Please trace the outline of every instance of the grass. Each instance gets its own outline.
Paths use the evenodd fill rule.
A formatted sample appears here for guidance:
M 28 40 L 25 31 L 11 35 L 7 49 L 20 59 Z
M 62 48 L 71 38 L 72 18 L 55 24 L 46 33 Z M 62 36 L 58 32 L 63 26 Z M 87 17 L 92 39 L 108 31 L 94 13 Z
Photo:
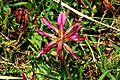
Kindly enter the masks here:
M 31 72 L 35 71 L 35 74 L 36 80 L 52 79 L 59 80 L 63 79 L 84 80 L 119 80 L 120 78 L 120 26 L 119 28 L 120 22 L 120 10 L 118 6 L 119 5 L 119 1 L 115 0 L 103 0 L 103 2 L 98 0 L 94 1 L 88 0 L 80 0 L 83 1 L 77 0 L 64 0 L 61 2 L 56 3 L 54 0 L 29 0 L 25 2 L 13 0 L 8 1 L 0 0 L 0 79 L 21 79 L 22 77 L 22 73 L 25 73 L 30 79 L 33 73 Z M 67 51 L 64 51 L 65 60 L 66 62 L 66 66 L 63 66 L 62 61 L 61 63 L 60 59 L 56 60 L 56 49 L 54 49 L 50 50 L 47 54 L 42 55 L 42 57 L 38 59 L 36 57 L 39 53 L 39 52 L 45 45 L 46 44 L 50 42 L 51 40 L 46 37 L 41 36 L 43 35 L 38 35 L 34 30 L 35 26 L 36 27 L 43 31 L 52 33 L 54 34 L 55 32 L 46 26 L 43 22 L 41 17 L 44 15 L 44 17 L 48 19 L 51 23 L 57 26 L 57 18 L 60 13 L 60 12 L 64 12 L 67 18 L 67 21 L 64 29 L 66 29 L 73 23 L 82 15 L 83 19 L 78 25 L 82 25 L 83 28 L 79 31 L 79 35 L 87 36 L 87 40 L 75 43 L 76 42 L 68 42 L 68 44 L 79 58 L 80 58 L 80 62 L 79 62 L 72 57 Z M 28 10 L 28 15 L 29 20 L 27 22 L 27 27 L 25 31 L 23 22 L 17 22 L 16 20 L 16 16 L 15 11 L 19 9 L 19 8 L 23 8 Z M 67 69 L 67 74 L 66 71 L 66 67 Z

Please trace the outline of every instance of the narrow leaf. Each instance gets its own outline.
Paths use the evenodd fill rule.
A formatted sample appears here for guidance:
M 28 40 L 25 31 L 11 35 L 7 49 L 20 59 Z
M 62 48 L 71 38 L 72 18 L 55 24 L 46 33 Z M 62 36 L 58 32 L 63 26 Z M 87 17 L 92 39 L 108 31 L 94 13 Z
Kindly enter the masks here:
M 12 4 L 8 4 L 8 6 L 14 6 L 25 5 L 28 3 L 26 2 L 17 2 L 19 3 Z
M 101 75 L 102 76 L 98 79 L 100 80 L 104 80 L 104 79 L 110 71 L 110 70 L 106 71 Z

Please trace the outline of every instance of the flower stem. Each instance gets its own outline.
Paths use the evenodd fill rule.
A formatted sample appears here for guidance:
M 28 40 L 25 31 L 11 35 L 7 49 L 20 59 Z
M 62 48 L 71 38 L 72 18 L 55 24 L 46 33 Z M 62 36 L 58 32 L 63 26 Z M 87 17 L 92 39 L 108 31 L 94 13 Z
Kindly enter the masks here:
M 67 67 L 66 60 L 65 60 L 63 51 L 62 50 L 63 62 L 67 75 L 69 76 L 70 80 L 72 80 L 72 78 L 69 71 Z

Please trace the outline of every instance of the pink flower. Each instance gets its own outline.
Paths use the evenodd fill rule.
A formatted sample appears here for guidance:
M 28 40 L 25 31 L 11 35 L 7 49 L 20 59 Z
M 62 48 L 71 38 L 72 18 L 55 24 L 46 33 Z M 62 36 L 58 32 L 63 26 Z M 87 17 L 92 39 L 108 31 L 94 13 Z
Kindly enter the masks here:
M 66 43 L 66 42 L 70 40 L 73 41 L 81 41 L 86 39 L 83 37 L 78 36 L 78 32 L 82 27 L 83 26 L 78 26 L 77 28 L 78 23 L 82 20 L 82 17 L 81 17 L 73 24 L 64 32 L 64 26 L 66 22 L 66 18 L 63 12 L 62 11 L 59 15 L 58 19 L 57 22 L 58 20 L 59 29 L 50 23 L 46 18 L 42 17 L 43 22 L 52 29 L 58 34 L 58 37 L 49 33 L 47 33 L 38 29 L 39 28 L 34 28 L 34 29 L 38 34 L 51 38 L 53 38 L 53 41 L 52 41 L 45 46 L 40 52 L 37 57 L 37 58 L 41 57 L 42 54 L 45 54 L 49 51 L 54 47 L 57 46 L 56 56 L 56 60 L 58 60 L 58 55 L 64 47 L 73 57 L 79 61 L 81 60 L 76 56 L 72 50 Z

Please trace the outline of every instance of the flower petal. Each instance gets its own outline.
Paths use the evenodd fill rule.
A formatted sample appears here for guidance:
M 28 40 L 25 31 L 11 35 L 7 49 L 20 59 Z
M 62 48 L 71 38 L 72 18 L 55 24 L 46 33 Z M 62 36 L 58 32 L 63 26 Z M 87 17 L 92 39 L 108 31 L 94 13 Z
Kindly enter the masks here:
M 65 43 L 63 43 L 63 44 L 68 51 L 70 52 L 73 57 L 79 61 L 81 60 L 74 54 L 74 53 L 70 47 Z
M 59 15 L 58 20 L 58 24 L 60 27 L 60 31 L 64 32 L 63 31 L 63 28 L 66 22 L 66 18 L 63 12 L 62 11 Z
M 81 27 L 83 26 L 79 26 L 69 34 L 65 36 L 65 38 L 69 38 L 74 41 L 78 41 L 85 40 L 85 38 L 83 37 L 79 37 L 78 34 L 79 29 L 83 28 Z
M 58 54 L 61 50 L 62 49 L 62 45 L 63 41 L 61 39 L 58 43 L 58 45 L 56 55 L 56 60 L 58 60 Z
M 51 28 L 56 32 L 59 33 L 59 30 L 53 25 L 43 16 L 42 15 L 42 19 L 45 24 Z
M 42 54 L 44 54 L 48 52 L 48 51 L 54 47 L 58 40 L 59 39 L 56 39 L 52 41 L 45 46 L 40 52 L 37 57 L 38 58 L 40 58 Z
M 83 37 L 77 37 L 72 40 L 74 41 L 82 41 L 86 39 Z
M 78 33 L 78 32 L 82 27 L 83 26 L 78 26 L 77 28 L 72 31 L 72 32 L 67 35 L 64 36 L 71 36 L 77 33 Z
M 78 35 L 78 33 L 73 34 L 75 35 L 71 35 L 67 37 L 70 38 L 72 40 L 76 39 Z
M 80 21 L 81 21 L 83 17 L 81 17 L 74 23 L 66 30 L 65 35 L 69 33 L 73 28 L 77 26 Z
M 84 37 L 80 37 L 79 38 L 78 33 L 75 34 L 67 37 L 74 41 L 81 41 L 86 39 Z
M 74 34 L 74 35 L 67 37 L 74 41 L 80 41 L 85 40 L 85 37 L 80 37 L 79 38 L 78 33 Z
M 47 37 L 56 38 L 56 36 L 53 36 L 53 35 L 40 30 L 38 28 L 34 28 L 35 31 L 39 34 Z

